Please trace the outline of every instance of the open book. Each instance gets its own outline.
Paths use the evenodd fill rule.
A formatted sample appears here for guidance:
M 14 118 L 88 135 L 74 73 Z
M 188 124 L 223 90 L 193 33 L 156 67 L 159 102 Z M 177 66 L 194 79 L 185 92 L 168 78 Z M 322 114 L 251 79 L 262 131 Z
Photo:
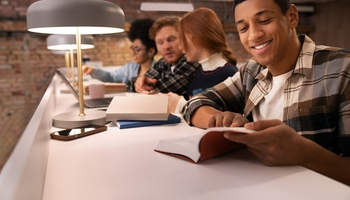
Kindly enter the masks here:
M 233 142 L 227 139 L 223 135 L 223 133 L 228 131 L 235 132 L 238 134 L 247 134 L 256 132 L 252 130 L 248 130 L 243 127 L 214 127 L 206 129 L 203 133 L 190 136 L 182 137 L 178 137 L 170 139 L 160 140 L 155 150 L 157 152 L 164 153 L 173 156 L 178 157 L 193 163 L 197 163 L 208 159 L 217 156 L 245 147 L 245 145 L 238 143 Z

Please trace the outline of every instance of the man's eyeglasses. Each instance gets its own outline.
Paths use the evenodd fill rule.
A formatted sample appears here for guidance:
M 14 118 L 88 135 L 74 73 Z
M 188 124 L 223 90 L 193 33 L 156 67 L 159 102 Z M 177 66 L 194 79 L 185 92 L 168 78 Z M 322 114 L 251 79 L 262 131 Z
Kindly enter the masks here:
M 134 46 L 130 47 L 130 49 L 133 54 L 137 54 L 141 51 L 145 49 L 138 47 L 132 47 Z

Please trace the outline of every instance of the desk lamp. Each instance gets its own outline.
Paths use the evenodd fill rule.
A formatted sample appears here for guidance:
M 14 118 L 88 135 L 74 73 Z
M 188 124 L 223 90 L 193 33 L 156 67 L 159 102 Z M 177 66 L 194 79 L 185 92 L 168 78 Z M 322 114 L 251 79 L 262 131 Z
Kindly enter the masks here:
M 116 33 L 124 31 L 124 13 L 118 5 L 110 2 L 99 0 L 41 0 L 35 2 L 28 7 L 27 14 L 27 29 L 31 32 L 50 34 L 76 35 L 77 53 L 78 79 L 79 101 L 79 113 L 71 112 L 62 113 L 53 117 L 53 126 L 61 128 L 70 128 L 92 124 L 106 124 L 106 116 L 104 111 L 94 110 L 90 110 L 84 111 L 84 102 L 82 76 L 81 35 L 106 34 Z
M 74 62 L 73 51 L 77 49 L 76 38 L 74 35 L 61 35 L 55 34 L 57 35 L 52 35 L 48 36 L 46 41 L 47 43 L 47 48 L 53 51 L 64 51 L 65 56 L 66 68 L 66 77 L 70 76 L 69 75 L 68 73 L 69 71 L 69 64 L 71 67 L 71 77 L 72 85 L 75 86 L 74 69 Z M 94 47 L 93 42 L 93 36 L 89 35 L 82 35 L 81 38 L 81 49 L 90 49 Z

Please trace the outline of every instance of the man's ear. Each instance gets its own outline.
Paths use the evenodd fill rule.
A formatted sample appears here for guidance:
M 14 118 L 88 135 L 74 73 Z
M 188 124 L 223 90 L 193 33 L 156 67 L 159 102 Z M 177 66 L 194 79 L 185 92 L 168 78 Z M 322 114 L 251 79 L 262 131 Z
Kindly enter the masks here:
M 298 24 L 299 20 L 299 17 L 297 7 L 293 4 L 292 3 L 287 12 L 287 18 L 289 21 L 289 25 L 290 23 L 291 28 L 296 28 Z

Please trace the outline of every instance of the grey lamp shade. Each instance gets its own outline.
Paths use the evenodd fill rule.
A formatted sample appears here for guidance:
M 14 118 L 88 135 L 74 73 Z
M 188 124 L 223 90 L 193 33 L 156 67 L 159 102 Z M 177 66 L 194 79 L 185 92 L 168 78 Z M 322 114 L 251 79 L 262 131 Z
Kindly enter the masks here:
M 116 33 L 124 31 L 124 11 L 117 5 L 110 2 L 99 0 L 39 0 L 30 5 L 27 11 L 26 18 L 27 16 L 27 27 L 30 32 L 44 33 L 49 34 L 65 34 L 76 35 L 78 26 L 80 34 L 101 34 Z
M 48 36 L 46 41 L 47 43 L 47 48 L 51 50 L 72 50 L 70 49 L 76 50 L 77 48 L 76 40 L 76 36 L 72 35 L 51 35 L 49 36 Z M 81 49 L 89 49 L 94 47 L 93 42 L 93 36 L 89 35 L 82 35 L 81 38 Z
M 67 50 L 51 50 L 52 53 L 58 55 L 65 55 L 67 52 Z M 74 53 L 76 53 L 75 51 Z

